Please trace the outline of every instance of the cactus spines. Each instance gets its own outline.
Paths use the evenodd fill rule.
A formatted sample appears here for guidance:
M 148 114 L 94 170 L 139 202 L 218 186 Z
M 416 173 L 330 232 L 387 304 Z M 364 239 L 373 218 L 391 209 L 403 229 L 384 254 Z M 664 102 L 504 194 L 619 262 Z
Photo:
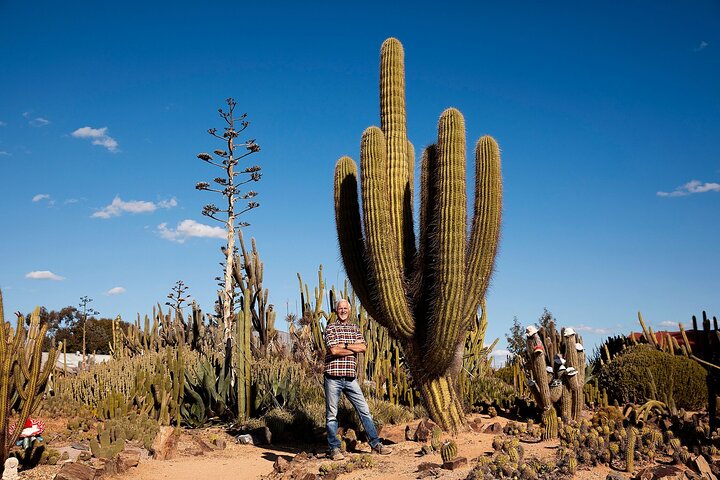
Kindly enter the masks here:
M 438 426 L 434 426 L 432 430 L 431 442 L 431 446 L 434 451 L 439 451 L 441 446 L 441 437 L 442 431 Z
M 456 458 L 457 454 L 457 444 L 453 440 L 449 440 L 444 442 L 440 449 L 441 457 L 444 463 L 450 462 Z
M 634 426 L 629 426 L 627 434 L 627 447 L 625 452 L 626 456 L 626 472 L 632 472 L 634 468 L 634 462 L 635 448 L 637 439 L 638 431 Z
M 557 414 L 554 408 L 550 406 L 542 415 L 542 425 L 543 423 L 542 439 L 544 440 L 556 438 L 558 435 L 558 419 Z
M 576 473 L 577 469 L 577 459 L 575 455 L 571 454 L 569 457 L 567 465 L 569 474 L 573 475 Z
M 493 138 L 483 137 L 477 142 L 474 211 L 469 237 L 466 232 L 467 206 L 465 183 L 465 129 L 462 114 L 453 108 L 444 111 L 439 122 L 437 143 L 424 151 L 421 173 L 419 242 L 415 242 L 413 214 L 413 150 L 407 139 L 404 82 L 404 52 L 398 39 L 390 38 L 384 42 L 381 51 L 380 92 L 381 128 L 371 127 L 363 132 L 360 152 L 362 207 L 358 201 L 358 169 L 350 157 L 341 157 L 335 168 L 335 210 L 339 245 L 347 274 L 362 303 L 376 321 L 387 328 L 392 337 L 400 341 L 406 361 L 432 418 L 445 430 L 457 430 L 466 424 L 456 388 L 460 368 L 456 359 L 464 346 L 465 334 L 474 319 L 487 287 L 493 267 L 499 236 L 502 189 L 499 150 Z

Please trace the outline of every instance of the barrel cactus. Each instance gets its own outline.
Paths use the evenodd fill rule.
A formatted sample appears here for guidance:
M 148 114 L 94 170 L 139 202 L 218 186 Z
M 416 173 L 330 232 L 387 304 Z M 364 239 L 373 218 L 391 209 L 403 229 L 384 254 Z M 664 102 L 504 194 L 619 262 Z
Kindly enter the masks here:
M 457 445 L 454 441 L 451 440 L 444 442 L 440 450 L 442 461 L 446 463 L 450 462 L 456 458 L 457 454 Z

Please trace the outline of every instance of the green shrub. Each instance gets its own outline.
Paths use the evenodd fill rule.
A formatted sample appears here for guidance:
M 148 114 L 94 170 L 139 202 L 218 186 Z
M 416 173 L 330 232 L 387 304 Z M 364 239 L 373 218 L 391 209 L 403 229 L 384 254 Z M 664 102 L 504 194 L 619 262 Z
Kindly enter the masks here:
M 616 400 L 620 403 L 643 403 L 649 399 L 665 400 L 673 399 L 677 407 L 692 410 L 703 409 L 707 404 L 706 371 L 698 364 L 685 356 L 675 356 L 661 351 L 649 345 L 637 345 L 618 355 L 601 369 L 598 375 L 598 385 L 600 389 L 606 389 L 611 402 Z

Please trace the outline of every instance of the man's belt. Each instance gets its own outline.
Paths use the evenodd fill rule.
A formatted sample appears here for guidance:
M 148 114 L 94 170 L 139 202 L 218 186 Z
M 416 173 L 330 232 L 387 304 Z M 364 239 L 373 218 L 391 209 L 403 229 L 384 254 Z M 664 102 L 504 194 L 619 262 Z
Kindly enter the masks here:
M 331 375 L 326 373 L 323 375 L 327 378 L 335 380 L 344 380 L 350 382 L 355 380 L 357 378 L 354 376 L 339 376 Z

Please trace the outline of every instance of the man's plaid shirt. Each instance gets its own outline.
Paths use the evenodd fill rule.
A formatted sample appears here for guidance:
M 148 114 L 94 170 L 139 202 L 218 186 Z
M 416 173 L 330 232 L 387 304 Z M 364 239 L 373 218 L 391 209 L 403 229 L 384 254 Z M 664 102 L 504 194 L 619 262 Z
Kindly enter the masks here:
M 353 323 L 336 321 L 327 325 L 325 332 L 325 342 L 327 349 L 327 353 L 325 359 L 325 374 L 332 376 L 343 377 L 357 377 L 356 369 L 357 365 L 356 358 L 356 354 L 339 357 L 335 357 L 329 353 L 330 347 L 339 345 L 344 346 L 343 344 L 366 343 L 357 325 Z

